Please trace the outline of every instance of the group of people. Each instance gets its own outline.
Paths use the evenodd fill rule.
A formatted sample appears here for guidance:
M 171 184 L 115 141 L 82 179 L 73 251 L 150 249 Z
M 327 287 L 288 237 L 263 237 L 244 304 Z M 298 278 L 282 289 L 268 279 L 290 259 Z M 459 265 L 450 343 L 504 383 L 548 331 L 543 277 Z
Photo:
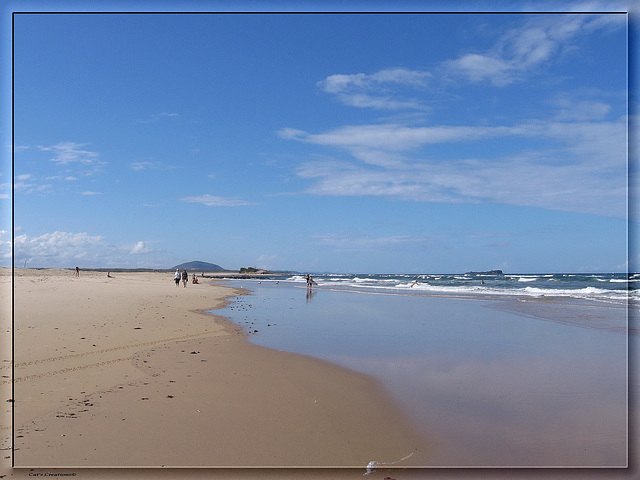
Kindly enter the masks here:
M 315 284 L 311 275 L 309 274 L 306 275 L 307 288 L 310 289 L 312 288 L 313 284 Z
M 181 272 L 179 271 L 181 270 L 177 269 L 174 275 L 174 280 L 177 288 L 179 285 L 181 280 L 182 280 L 184 288 L 186 288 L 187 282 L 188 284 L 189 277 L 188 273 L 186 269 Z M 194 272 L 192 279 L 192 284 L 198 284 L 199 282 Z

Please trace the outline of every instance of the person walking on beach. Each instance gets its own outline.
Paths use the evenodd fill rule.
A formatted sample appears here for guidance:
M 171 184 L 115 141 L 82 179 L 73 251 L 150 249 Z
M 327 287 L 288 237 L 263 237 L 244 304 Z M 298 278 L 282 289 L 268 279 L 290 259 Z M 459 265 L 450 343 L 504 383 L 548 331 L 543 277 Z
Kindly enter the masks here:
M 182 279 L 184 288 L 186 288 L 188 281 L 188 273 L 186 269 L 182 272 Z
M 176 269 L 176 271 L 174 275 L 174 279 L 176 286 L 177 287 L 178 287 L 180 282 L 181 276 L 179 269 Z
M 79 267 L 76 266 L 75 269 L 75 277 L 79 277 Z

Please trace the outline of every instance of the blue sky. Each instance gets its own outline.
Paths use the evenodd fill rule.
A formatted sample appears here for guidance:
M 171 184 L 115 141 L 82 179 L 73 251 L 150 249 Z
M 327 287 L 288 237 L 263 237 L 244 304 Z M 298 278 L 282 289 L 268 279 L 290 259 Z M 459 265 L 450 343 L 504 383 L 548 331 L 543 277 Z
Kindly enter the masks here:
M 345 15 L 327 14 L 69 15 L 20 14 L 14 16 L 14 177 L 10 164 L 0 172 L 5 212 L 10 206 L 13 181 L 15 265 L 37 267 L 167 267 L 190 260 L 210 261 L 232 270 L 244 266 L 303 271 L 364 272 L 455 272 L 500 268 L 508 272 L 624 271 L 627 267 L 627 55 L 628 17 L 623 14 L 478 14 Z M 626 9 L 626 3 L 565 2 L 563 11 Z M 516 4 L 521 11 L 559 9 L 560 3 Z M 3 228 L 4 262 L 10 262 L 11 220 Z M 185 2 L 180 7 L 201 11 L 222 4 Z M 57 10 L 83 11 L 81 1 L 56 6 Z M 500 2 L 491 2 L 480 11 L 503 10 Z M 174 4 L 156 4 L 154 10 L 177 9 Z M 2 128 L 10 150 L 11 134 Z M 26 11 L 19 1 L 12 10 Z M 108 7 L 121 12 L 124 4 Z

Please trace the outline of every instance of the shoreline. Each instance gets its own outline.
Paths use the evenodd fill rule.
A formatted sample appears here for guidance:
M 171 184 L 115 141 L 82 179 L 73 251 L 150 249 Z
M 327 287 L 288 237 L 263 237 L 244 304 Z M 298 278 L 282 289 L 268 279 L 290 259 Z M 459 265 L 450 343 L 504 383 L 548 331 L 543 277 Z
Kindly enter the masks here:
M 16 270 L 15 283 L 15 465 L 26 468 L 41 467 L 57 468 L 150 466 L 283 467 L 353 467 L 364 469 L 369 462 L 390 463 L 412 454 L 401 466 L 419 466 L 427 441 L 414 431 L 407 417 L 370 377 L 309 357 L 251 345 L 242 329 L 223 317 L 206 312 L 225 306 L 230 298 L 247 292 L 215 282 L 176 288 L 166 273 L 120 273 L 108 280 L 103 272 L 82 271 L 78 279 L 68 270 Z M 36 320 L 45 311 L 50 319 L 47 326 Z M 144 433 L 144 446 L 134 438 Z
M 429 467 L 458 466 L 544 466 L 564 468 L 573 466 L 618 467 L 627 461 L 625 454 L 625 312 L 619 308 L 596 308 L 556 302 L 472 302 L 451 298 L 419 296 L 410 300 L 404 296 L 319 289 L 313 298 L 291 284 L 284 285 L 229 282 L 255 290 L 255 297 L 243 297 L 221 313 L 248 329 L 253 343 L 273 348 L 312 355 L 378 378 L 397 402 L 412 413 L 412 419 L 426 435 L 438 439 L 429 456 Z M 567 438 L 573 439 L 559 446 Z

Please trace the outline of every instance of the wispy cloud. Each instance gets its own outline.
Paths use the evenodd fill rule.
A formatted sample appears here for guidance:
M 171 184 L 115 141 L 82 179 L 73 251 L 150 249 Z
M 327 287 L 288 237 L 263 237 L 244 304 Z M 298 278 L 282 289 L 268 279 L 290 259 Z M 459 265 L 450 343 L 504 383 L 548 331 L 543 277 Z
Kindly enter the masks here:
M 47 180 L 63 180 L 68 182 L 77 181 L 79 177 L 72 176 L 56 175 L 54 176 L 49 176 L 44 179 Z
M 176 113 L 173 113 L 164 112 L 157 114 L 153 115 L 154 118 L 175 118 L 180 117 L 180 114 Z
M 87 190 L 83 192 L 79 189 L 88 187 L 82 184 L 82 180 L 105 171 L 106 161 L 102 160 L 98 152 L 87 149 L 85 144 L 74 142 L 60 142 L 55 145 L 20 148 L 19 165 L 28 165 L 36 161 L 42 162 L 42 158 L 48 158 L 48 162 L 40 163 L 41 167 L 36 170 L 36 174 L 30 173 L 18 173 L 13 178 L 14 191 L 21 194 L 64 192 L 73 191 L 78 194 L 85 195 L 95 195 L 100 193 Z M 77 189 L 70 187 L 74 184 Z
M 467 80 L 473 83 L 489 82 L 495 86 L 502 87 L 523 79 L 525 75 L 549 60 L 568 53 L 574 48 L 573 42 L 583 34 L 590 33 L 594 30 L 624 28 L 626 21 L 625 15 L 577 15 L 564 14 L 532 16 L 523 26 L 506 31 L 494 46 L 483 52 L 469 52 L 455 59 L 444 62 L 440 67 L 447 73 Z
M 14 176 L 13 188 L 15 192 L 24 194 L 41 193 L 50 193 L 56 191 L 54 186 L 59 184 L 48 182 L 76 182 L 79 177 L 68 175 L 56 175 L 48 176 L 43 179 L 31 174 L 20 174 Z M 83 195 L 90 194 L 96 192 L 84 192 Z
M 213 207 L 230 207 L 251 205 L 252 203 L 242 199 L 234 197 L 226 197 L 216 196 L 208 194 L 186 197 L 181 199 L 182 201 L 190 203 L 199 203 L 206 206 Z
M 129 163 L 129 168 L 134 171 L 138 172 L 155 170 L 160 171 L 167 171 L 184 168 L 184 165 L 174 165 L 159 161 L 150 161 L 146 160 L 146 161 L 133 162 Z
M 289 128 L 283 129 L 278 132 L 281 137 L 316 144 L 343 148 L 355 151 L 363 149 L 367 150 L 374 149 L 398 152 L 414 149 L 427 144 L 451 142 L 456 141 L 469 141 L 484 138 L 521 134 L 526 126 L 507 127 L 503 126 L 496 127 L 474 126 L 449 126 L 415 127 L 398 124 L 378 124 L 376 125 L 344 126 L 319 134 L 312 134 L 299 130 Z
M 391 153 L 405 152 L 418 149 L 429 144 L 470 142 L 512 137 L 550 139 L 563 142 L 570 150 L 585 154 L 584 161 L 604 161 L 608 164 L 612 161 L 621 165 L 625 161 L 626 127 L 626 120 L 622 118 L 616 121 L 590 122 L 563 122 L 539 120 L 507 126 L 439 126 L 417 127 L 395 124 L 364 125 L 340 127 L 325 133 L 313 134 L 293 129 L 283 129 L 278 133 L 282 138 L 295 140 L 308 143 L 345 149 L 358 157 L 358 153 L 364 151 L 373 151 Z M 616 152 L 619 156 L 611 155 Z
M 612 118 L 613 109 L 603 92 L 585 90 L 554 94 L 542 118 L 498 124 L 482 119 L 481 124 L 427 125 L 404 121 L 396 114 L 396 120 L 360 125 L 342 125 L 316 134 L 295 128 L 284 128 L 277 132 L 281 138 L 334 149 L 338 154 L 333 160 L 299 162 L 296 172 L 299 177 L 310 181 L 306 194 L 341 196 L 384 196 L 413 201 L 442 202 L 493 202 L 597 214 L 624 218 L 626 214 L 626 117 Z M 583 37 L 595 31 L 614 30 L 625 26 L 625 15 L 563 15 L 527 16 L 524 24 L 498 35 L 490 48 L 468 52 L 435 66 L 429 71 L 399 68 L 383 70 L 370 74 L 363 73 L 330 75 L 317 85 L 347 105 L 394 109 L 399 115 L 425 106 L 432 85 L 443 87 L 452 78 L 498 86 L 506 86 L 537 72 L 542 66 L 565 55 L 572 55 Z M 409 93 L 421 93 L 418 100 L 409 97 Z M 475 148 L 479 153 L 469 156 L 469 147 Z M 447 148 L 446 156 L 437 153 Z M 502 153 L 495 153 L 495 144 Z
M 398 125 L 373 125 L 341 127 L 323 134 L 313 134 L 291 129 L 281 132 L 282 137 L 317 145 L 330 146 L 349 152 L 354 160 L 315 161 L 303 162 L 296 171 L 298 176 L 315 182 L 306 190 L 311 194 L 341 196 L 386 196 L 415 201 L 446 202 L 495 202 L 625 217 L 626 121 L 621 120 L 606 122 L 532 122 L 510 126 L 411 127 Z M 435 143 L 459 144 L 463 142 L 477 143 L 508 137 L 542 139 L 549 145 L 535 153 L 527 150 L 506 156 L 486 158 L 465 158 L 442 160 L 429 156 L 423 148 Z
M 427 236 L 402 235 L 386 236 L 369 236 L 338 234 L 319 234 L 311 236 L 312 241 L 317 245 L 328 246 L 333 248 L 338 251 L 351 251 L 376 250 L 386 248 L 393 248 L 402 245 L 415 245 L 413 246 L 428 244 L 430 240 Z
M 96 152 L 80 149 L 86 145 L 73 142 L 61 142 L 57 144 L 45 147 L 41 146 L 37 147 L 43 151 L 50 151 L 54 153 L 54 156 L 49 160 L 59 165 L 67 165 L 72 163 L 89 164 L 95 165 L 100 164 L 105 164 L 99 158 L 99 154 Z
M 130 163 L 130 167 L 132 170 L 139 171 L 144 170 L 155 167 L 155 162 L 144 161 L 142 162 L 136 162 Z
M 39 192 L 49 192 L 53 189 L 52 184 L 48 183 L 38 183 L 33 175 L 29 174 L 23 174 L 15 177 L 13 185 L 14 191 L 17 192 L 28 194 Z
M 554 118 L 559 121 L 566 122 L 576 121 L 577 122 L 584 122 L 605 120 L 612 110 L 611 105 L 601 100 L 603 93 L 593 90 L 581 90 L 572 92 L 558 92 L 550 101 L 551 109 L 555 109 Z
M 150 115 L 148 118 L 134 122 L 138 124 L 145 124 L 158 122 L 167 119 L 176 119 L 181 118 L 180 114 L 173 112 L 160 112 L 162 113 L 154 114 Z
M 332 75 L 316 84 L 326 92 L 335 95 L 344 104 L 357 107 L 392 110 L 407 109 L 415 109 L 422 110 L 428 107 L 416 99 L 407 96 L 407 90 L 424 87 L 431 74 L 423 71 L 410 70 L 403 68 L 395 68 L 382 70 L 372 74 L 359 73 L 355 74 L 338 74 Z
M 446 63 L 446 67 L 453 73 L 465 77 L 471 82 L 476 83 L 487 80 L 497 86 L 503 86 L 512 82 L 515 77 L 516 66 L 505 60 L 494 56 L 471 53 Z

